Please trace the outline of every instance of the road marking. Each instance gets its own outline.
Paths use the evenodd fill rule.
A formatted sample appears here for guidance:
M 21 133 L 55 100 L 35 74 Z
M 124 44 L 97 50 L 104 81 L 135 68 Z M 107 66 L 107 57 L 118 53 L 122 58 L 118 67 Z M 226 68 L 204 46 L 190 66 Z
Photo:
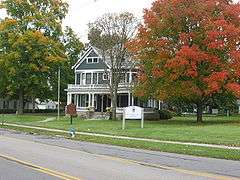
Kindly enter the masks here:
M 229 176 L 220 175 L 209 173 L 201 172 L 190 170 L 179 168 L 155 164 L 151 164 L 143 162 L 127 159 L 111 156 L 98 154 L 94 154 L 87 152 L 79 150 L 73 149 L 68 148 L 56 145 L 51 145 L 40 142 L 35 142 L 30 140 L 14 138 L 12 137 L 8 137 L 0 135 L 0 137 L 4 137 L 3 138 L 15 140 L 28 142 L 42 144 L 40 145 L 47 146 L 52 146 L 65 150 L 74 152 L 83 153 L 89 155 L 91 155 L 102 158 L 107 159 L 118 161 L 123 163 L 134 164 L 151 167 L 163 169 L 170 170 L 178 172 L 185 174 L 191 175 L 204 177 L 211 178 L 218 180 L 240 180 L 240 178 Z
M 46 168 L 30 163 L 22 160 L 20 160 L 14 157 L 11 157 L 7 155 L 0 154 L 0 157 L 10 161 L 16 162 L 17 163 L 28 167 L 29 168 L 33 169 L 33 170 L 41 172 L 52 176 L 57 177 L 64 180 L 81 180 L 80 178 L 74 177 L 64 173 L 59 173 L 61 172 L 56 171 Z
M 144 163 L 146 162 L 141 162 L 133 160 L 126 159 L 115 157 L 103 155 L 98 155 L 100 156 L 107 159 L 117 160 L 123 162 L 127 162 L 141 165 L 146 166 L 168 170 L 170 170 L 178 172 L 185 174 L 197 176 L 199 176 L 211 178 L 218 180 L 240 180 L 240 178 L 238 178 L 227 176 L 212 174 L 211 173 L 199 172 L 185 169 L 172 167 L 168 166 L 154 164 Z

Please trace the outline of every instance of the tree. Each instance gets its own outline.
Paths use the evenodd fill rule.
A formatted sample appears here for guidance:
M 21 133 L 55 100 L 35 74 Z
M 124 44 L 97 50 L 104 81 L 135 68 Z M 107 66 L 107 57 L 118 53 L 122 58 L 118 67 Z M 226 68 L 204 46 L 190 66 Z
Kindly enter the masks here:
M 144 17 L 144 22 L 139 29 L 137 36 L 133 41 L 129 42 L 129 49 L 135 54 L 135 58 L 140 61 L 142 71 L 138 78 L 140 82 L 138 87 L 136 93 L 143 96 L 151 94 L 157 99 L 166 100 L 172 97 L 176 97 L 195 104 L 197 107 L 197 122 L 202 122 L 202 113 L 204 105 L 208 103 L 209 99 L 216 94 L 221 94 L 227 92 L 239 97 L 240 93 L 240 86 L 239 82 L 240 72 L 240 20 L 239 16 L 240 8 L 240 4 L 235 4 L 229 0 L 156 0 L 153 4 L 150 10 L 145 10 Z
M 89 33 L 88 37 L 92 45 L 96 47 L 100 50 L 104 61 L 110 66 L 109 79 L 108 83 L 110 92 L 110 97 L 112 101 L 112 119 L 116 119 L 117 95 L 118 87 L 120 79 L 122 72 L 122 66 L 128 57 L 128 52 L 125 43 L 129 41 L 133 36 L 136 30 L 138 24 L 136 18 L 130 13 L 126 12 L 119 14 L 106 14 L 98 19 L 93 23 L 89 24 Z
M 62 42 L 64 46 L 66 56 L 66 60 L 62 63 L 60 68 L 61 72 L 61 80 L 60 101 L 65 103 L 66 99 L 66 94 L 64 91 L 69 83 L 70 82 L 74 82 L 75 75 L 73 70 L 71 69 L 74 64 L 79 60 L 81 53 L 84 48 L 83 44 L 72 29 L 70 27 L 66 27 L 64 31 L 64 34 L 62 38 Z M 52 95 L 51 99 L 53 100 L 57 100 L 57 98 L 56 94 L 58 86 L 58 82 L 57 78 L 58 78 L 57 74 L 51 78 L 51 82 L 52 88 L 51 93 L 52 91 Z M 53 73 L 55 72 L 56 73 L 57 72 L 59 67 L 55 66 L 56 67 L 52 69 Z
M 42 94 L 47 97 L 51 87 L 50 80 L 52 77 L 52 68 L 61 65 L 66 58 L 63 44 L 61 42 L 61 38 L 63 34 L 62 30 L 61 23 L 67 12 L 68 5 L 60 0 L 37 0 L 39 1 L 31 0 L 5 0 L 1 2 L 0 7 L 6 9 L 8 17 L 0 22 L 0 62 L 3 66 L 5 70 L 5 77 L 7 77 L 5 90 L 10 96 L 17 95 L 19 100 L 18 109 L 19 114 L 23 114 L 24 100 L 31 96 L 36 97 Z

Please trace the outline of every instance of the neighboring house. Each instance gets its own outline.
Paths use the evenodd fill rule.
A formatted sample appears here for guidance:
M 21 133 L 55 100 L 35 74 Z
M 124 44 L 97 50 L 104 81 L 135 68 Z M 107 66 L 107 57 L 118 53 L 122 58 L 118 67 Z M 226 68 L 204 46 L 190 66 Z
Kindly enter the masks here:
M 49 100 L 41 102 L 39 100 L 35 100 L 37 101 L 36 109 L 40 109 L 43 110 L 47 109 L 54 110 L 58 108 L 58 103 L 51 100 Z
M 77 62 L 72 68 L 75 73 L 75 84 L 68 84 L 67 95 L 67 104 L 73 103 L 76 105 L 78 114 L 88 111 L 89 107 L 94 107 L 95 112 L 105 112 L 107 107 L 111 107 L 110 91 L 109 90 L 108 79 L 111 77 L 108 77 L 109 73 L 109 64 L 105 61 L 104 61 L 99 52 L 99 50 L 91 46 L 89 47 Z M 151 100 L 146 101 L 148 102 L 141 102 L 138 98 L 134 97 L 132 93 L 133 85 L 137 75 L 136 70 L 132 65 L 133 63 L 126 60 L 126 64 L 123 68 L 122 78 L 119 85 L 117 103 L 118 107 L 116 112 L 121 114 L 123 107 L 131 106 L 135 105 L 147 108 L 159 108 L 160 104 L 159 101 Z
M 18 100 L 1 99 L 0 99 L 0 110 L 3 109 L 13 110 L 17 110 Z M 33 108 L 33 104 L 30 102 L 26 102 L 28 103 L 25 103 L 24 109 L 29 110 L 27 109 L 31 109 Z
M 35 109 L 57 109 L 58 105 L 58 103 L 50 100 L 42 102 L 41 102 L 37 99 L 36 98 L 35 105 Z M 0 100 L 0 110 L 2 109 L 11 110 L 15 110 L 15 111 L 17 110 L 18 100 L 1 99 Z M 32 110 L 33 108 L 33 104 L 32 102 L 29 102 L 25 103 L 24 109 L 27 110 Z

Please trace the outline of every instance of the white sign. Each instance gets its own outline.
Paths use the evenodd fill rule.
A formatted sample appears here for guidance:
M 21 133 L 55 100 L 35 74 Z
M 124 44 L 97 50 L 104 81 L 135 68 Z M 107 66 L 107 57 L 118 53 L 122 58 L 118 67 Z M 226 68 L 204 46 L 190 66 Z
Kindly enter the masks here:
M 144 113 L 143 108 L 136 106 L 130 106 L 125 108 L 124 107 L 123 114 L 123 120 L 122 129 L 125 129 L 125 125 L 126 119 L 141 119 L 141 128 L 143 128 L 144 120 Z

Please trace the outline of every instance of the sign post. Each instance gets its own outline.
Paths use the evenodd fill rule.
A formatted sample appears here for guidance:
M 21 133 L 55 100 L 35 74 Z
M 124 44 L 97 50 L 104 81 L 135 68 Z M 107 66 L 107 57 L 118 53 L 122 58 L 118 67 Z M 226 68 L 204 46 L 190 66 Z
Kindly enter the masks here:
M 143 108 L 136 106 L 131 106 L 124 108 L 123 113 L 122 129 L 124 130 L 126 126 L 126 119 L 133 119 L 138 120 L 136 119 L 141 119 L 141 128 L 144 128 L 144 113 Z
M 67 113 L 65 113 L 70 115 L 70 124 L 74 123 L 73 122 L 72 119 L 74 115 L 75 117 L 77 113 L 76 110 L 76 104 L 75 106 L 72 102 L 71 104 L 67 105 Z

